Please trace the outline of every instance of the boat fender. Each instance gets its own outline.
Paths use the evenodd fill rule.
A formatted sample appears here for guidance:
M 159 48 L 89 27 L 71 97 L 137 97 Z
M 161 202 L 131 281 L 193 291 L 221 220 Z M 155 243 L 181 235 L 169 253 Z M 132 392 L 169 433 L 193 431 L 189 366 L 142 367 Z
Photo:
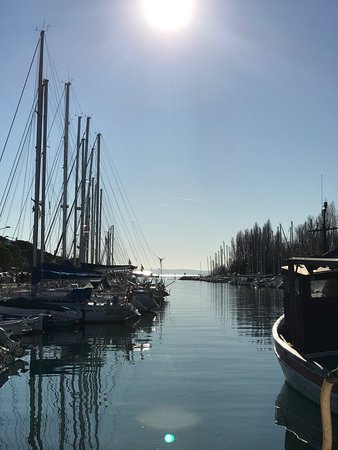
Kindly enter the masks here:
M 322 441 L 322 450 L 332 450 L 332 429 L 331 408 L 330 404 L 331 394 L 333 384 L 338 384 L 338 367 L 327 374 L 323 382 L 320 395 L 320 404 L 322 423 L 322 434 L 323 432 Z

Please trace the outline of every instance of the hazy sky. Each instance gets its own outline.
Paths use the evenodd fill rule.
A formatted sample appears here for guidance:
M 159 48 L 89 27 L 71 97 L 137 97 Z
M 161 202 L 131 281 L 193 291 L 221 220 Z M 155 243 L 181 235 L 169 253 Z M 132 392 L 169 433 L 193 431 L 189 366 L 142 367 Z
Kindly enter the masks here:
M 1 79 L 0 90 L 0 138 L 1 148 L 5 140 L 30 61 L 42 27 L 47 28 L 48 47 L 62 81 L 71 81 L 84 113 L 91 115 L 109 148 L 145 237 L 155 254 L 165 257 L 164 268 L 206 268 L 206 256 L 214 254 L 224 240 L 228 245 L 238 231 L 270 221 L 275 230 L 280 222 L 287 231 L 291 220 L 296 226 L 309 216 L 320 213 L 322 200 L 337 202 L 338 136 L 338 2 L 311 0 L 195 0 L 194 18 L 188 26 L 175 32 L 163 32 L 149 25 L 141 11 L 141 0 L 42 0 L 1 1 L 0 28 Z M 2 163 L 1 172 L 9 170 Z

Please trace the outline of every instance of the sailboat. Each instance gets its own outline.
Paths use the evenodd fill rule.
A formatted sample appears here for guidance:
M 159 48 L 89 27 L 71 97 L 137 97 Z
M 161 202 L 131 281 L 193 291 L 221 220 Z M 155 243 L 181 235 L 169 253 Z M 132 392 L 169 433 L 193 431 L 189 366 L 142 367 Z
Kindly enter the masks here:
M 93 261 L 98 262 L 100 251 L 100 231 L 102 208 L 102 194 L 99 183 L 100 149 L 100 134 L 97 138 L 97 167 L 95 192 L 92 184 L 87 181 L 92 180 L 93 152 L 89 152 L 89 117 L 87 120 L 85 138 L 80 139 L 81 123 L 80 116 L 78 122 L 75 199 L 72 208 L 74 212 L 74 228 L 73 245 L 74 251 L 73 264 L 69 260 L 67 254 L 67 231 L 70 215 L 68 211 L 68 140 L 70 83 L 65 83 L 65 111 L 64 132 L 63 191 L 61 204 L 62 214 L 62 233 L 59 243 L 62 247 L 62 262 L 45 270 L 45 232 L 46 200 L 45 196 L 46 184 L 47 125 L 48 81 L 43 78 L 44 49 L 44 30 L 40 34 L 37 104 L 36 151 L 35 180 L 33 205 L 34 219 L 33 228 L 32 287 L 30 291 L 18 293 L 14 292 L 0 300 L 0 313 L 22 316 L 41 313 L 54 318 L 48 322 L 57 325 L 73 325 L 79 322 L 110 322 L 123 321 L 140 315 L 136 308 L 127 301 L 126 297 L 117 301 L 113 298 L 92 296 L 92 288 L 81 289 L 81 287 L 73 288 L 68 285 L 61 289 L 56 289 L 49 286 L 42 289 L 36 277 L 36 273 L 43 274 L 42 279 L 67 280 L 68 284 L 72 278 L 85 280 L 103 274 L 94 270 L 83 270 L 83 265 L 87 262 L 89 253 Z M 80 184 L 78 180 L 80 149 L 82 150 L 82 174 Z M 79 192 L 81 196 L 81 206 L 76 205 Z M 76 254 L 77 250 L 78 235 L 80 236 L 79 255 Z M 77 214 L 79 208 L 81 212 L 79 220 Z M 58 247 L 54 254 L 56 260 Z M 40 239 L 40 249 L 37 248 Z

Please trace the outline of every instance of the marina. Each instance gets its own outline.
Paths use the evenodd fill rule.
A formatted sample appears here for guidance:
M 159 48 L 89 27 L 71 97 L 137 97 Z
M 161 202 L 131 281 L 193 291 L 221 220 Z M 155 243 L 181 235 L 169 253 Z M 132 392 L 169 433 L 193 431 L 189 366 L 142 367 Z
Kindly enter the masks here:
M 86 325 L 77 332 L 54 332 L 29 338 L 25 341 L 31 348 L 30 354 L 18 361 L 12 372 L 3 374 L 0 396 L 2 415 L 0 448 L 57 449 L 61 448 L 126 449 L 166 449 L 170 448 L 200 450 L 207 446 L 215 450 L 272 448 L 278 450 L 289 449 L 285 443 L 286 429 L 275 424 L 275 403 L 285 382 L 273 352 L 271 330 L 273 323 L 282 311 L 282 291 L 275 289 L 255 290 L 247 287 L 177 280 L 171 287 L 171 294 L 161 311 L 141 315 L 139 322 L 107 325 Z M 304 443 L 299 441 L 299 449 L 304 449 Z
M 272 4 L 265 0 L 246 2 L 202 2 L 195 0 L 137 0 L 130 2 L 59 1 L 47 6 L 40 0 L 17 8 L 7 2 L 2 13 L 0 48 L 7 69 L 2 73 L 0 215 L 0 450 L 96 449 L 141 450 L 338 450 L 338 213 L 331 197 L 335 199 L 337 122 L 335 48 L 337 6 Z

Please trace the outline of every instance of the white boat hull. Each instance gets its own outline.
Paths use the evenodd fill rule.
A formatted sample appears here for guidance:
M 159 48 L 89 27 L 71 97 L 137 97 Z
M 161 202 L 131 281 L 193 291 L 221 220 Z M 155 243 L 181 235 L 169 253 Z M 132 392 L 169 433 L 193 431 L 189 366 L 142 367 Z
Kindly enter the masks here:
M 320 392 L 323 381 L 328 372 L 313 359 L 306 355 L 302 355 L 296 351 L 293 347 L 282 338 L 280 332 L 280 328 L 284 320 L 284 316 L 281 316 L 276 322 L 273 328 L 274 349 L 279 363 L 282 369 L 286 382 L 298 392 L 319 405 L 320 403 Z M 338 416 L 338 385 L 333 385 L 331 397 L 331 409 L 334 414 Z
M 95 296 L 92 300 L 80 301 L 75 300 L 61 292 L 50 292 L 46 291 L 39 294 L 39 296 L 34 297 L 34 301 L 43 303 L 47 301 L 52 305 L 56 305 L 67 308 L 76 317 L 77 321 L 85 323 L 101 322 L 103 323 L 116 322 L 120 322 L 140 315 L 138 311 L 131 305 L 127 304 L 123 304 L 118 302 L 114 303 L 111 296 Z M 54 311 L 49 312 L 54 315 Z M 27 303 L 31 300 L 27 299 Z M 0 313 L 2 308 L 0 305 Z
M 126 306 L 116 305 L 94 304 L 89 302 L 89 303 L 85 305 L 81 305 L 80 310 L 82 317 L 83 323 L 102 322 L 102 323 L 119 322 L 124 321 L 140 315 L 138 311 L 127 305 Z

